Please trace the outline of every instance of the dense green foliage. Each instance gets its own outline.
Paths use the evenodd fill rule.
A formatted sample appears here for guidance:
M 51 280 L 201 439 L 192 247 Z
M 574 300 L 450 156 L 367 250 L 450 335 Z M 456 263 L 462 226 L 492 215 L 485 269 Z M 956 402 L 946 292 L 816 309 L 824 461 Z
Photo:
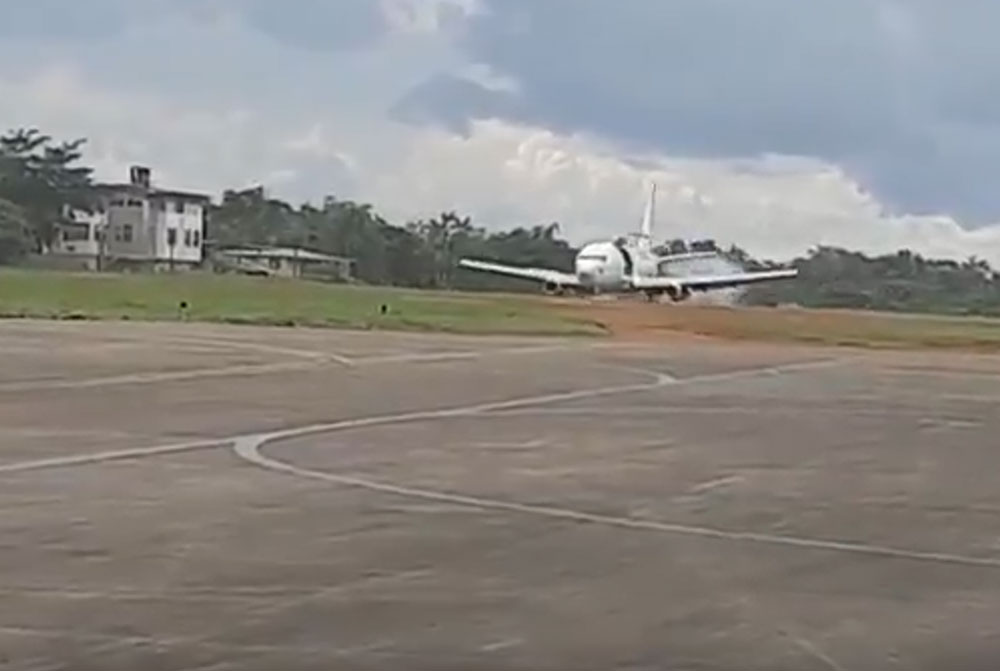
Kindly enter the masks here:
M 225 192 L 220 204 L 211 208 L 206 237 L 210 245 L 222 247 L 247 244 L 300 246 L 330 254 L 347 256 L 355 259 L 355 274 L 362 282 L 428 288 L 521 288 L 523 283 L 463 272 L 456 272 L 455 260 L 463 255 L 500 259 L 516 259 L 519 263 L 550 265 L 566 269 L 572 269 L 573 249 L 556 235 L 558 228 L 555 224 L 492 234 L 471 224 L 470 219 L 447 211 L 432 219 L 410 222 L 403 226 L 391 225 L 368 205 L 327 197 L 319 208 L 306 203 L 297 209 L 283 201 L 266 197 L 261 188 Z
M 0 136 L 0 199 L 17 206 L 19 214 L 8 208 L 0 213 L 0 235 L 6 243 L 0 241 L 0 261 L 21 256 L 29 250 L 42 251 L 52 243 L 59 223 L 68 216 L 69 208 L 90 211 L 92 202 L 91 168 L 77 165 L 82 157 L 81 149 L 85 141 L 81 139 L 54 144 L 52 138 L 42 134 L 36 129 L 21 129 Z M 27 239 L 21 242 L 9 242 L 20 235 L 10 230 L 18 228 L 18 222 L 11 223 L 12 219 L 23 219 L 23 232 Z
M 743 295 L 743 302 L 753 304 L 769 304 L 792 303 L 810 307 L 833 307 L 918 312 L 981 315 L 1000 315 L 1000 277 L 986 262 L 972 257 L 961 263 L 948 260 L 931 260 L 905 250 L 889 255 L 871 257 L 839 248 L 821 247 L 812 250 L 807 257 L 794 260 L 793 264 L 801 273 L 794 281 L 754 286 Z
M 467 256 L 571 270 L 574 248 L 559 236 L 559 224 L 549 223 L 490 233 L 454 211 L 429 219 L 396 224 L 386 221 L 372 206 L 328 196 L 319 206 L 312 204 L 295 205 L 267 196 L 261 188 L 225 192 L 209 212 L 205 242 L 209 248 L 239 245 L 292 245 L 355 259 L 355 276 L 364 283 L 430 288 L 538 290 L 533 283 L 455 269 L 456 258 Z M 790 303 L 813 307 L 844 307 L 966 314 L 1000 314 L 1000 280 L 985 262 L 974 258 L 961 262 L 925 259 L 904 249 L 895 254 L 873 257 L 843 249 L 820 247 L 791 263 L 801 271 L 797 280 L 755 286 L 742 293 L 741 302 L 760 305 Z M 35 129 L 14 131 L 0 138 L 0 263 L 13 263 L 28 252 L 44 250 L 69 206 L 88 210 L 91 185 L 91 169 L 80 166 L 82 140 L 57 144 Z M 693 241 L 671 240 L 662 244 L 661 251 L 716 250 L 715 240 Z M 744 268 L 768 267 L 775 264 L 753 259 L 733 245 L 720 253 Z
M 0 263 L 8 263 L 16 261 L 28 253 L 32 243 L 31 238 L 31 229 L 21 207 L 10 201 L 0 198 Z

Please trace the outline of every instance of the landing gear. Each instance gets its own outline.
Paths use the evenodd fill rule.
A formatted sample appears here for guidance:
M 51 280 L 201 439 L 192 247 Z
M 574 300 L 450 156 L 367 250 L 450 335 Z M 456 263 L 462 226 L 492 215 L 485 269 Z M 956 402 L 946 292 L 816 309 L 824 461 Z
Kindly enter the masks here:
M 691 292 L 689 288 L 685 287 L 681 288 L 674 288 L 672 287 L 666 290 L 667 294 L 673 302 L 680 302 L 685 300 L 691 296 Z
M 543 290 L 545 294 L 557 296 L 562 296 L 566 294 L 566 289 L 561 285 L 557 284 L 553 282 L 549 282 L 544 285 Z

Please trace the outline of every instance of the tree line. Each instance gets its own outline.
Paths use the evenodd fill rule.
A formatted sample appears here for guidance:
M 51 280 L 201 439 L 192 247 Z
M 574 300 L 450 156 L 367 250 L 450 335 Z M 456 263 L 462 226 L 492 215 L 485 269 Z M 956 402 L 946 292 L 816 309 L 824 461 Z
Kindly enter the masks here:
M 391 224 L 370 205 L 328 196 L 319 204 L 306 203 L 298 206 L 267 195 L 262 187 L 225 191 L 207 213 L 205 240 L 208 248 L 254 245 L 288 245 L 355 259 L 354 275 L 360 282 L 423 288 L 538 290 L 532 282 L 458 270 L 455 262 L 462 255 L 571 271 L 576 250 L 560 234 L 559 223 L 547 222 L 492 232 L 474 224 L 470 217 L 449 210 L 431 218 Z M 985 262 L 973 257 L 961 262 L 926 258 L 907 250 L 877 257 L 841 248 L 818 247 L 790 263 L 800 271 L 797 279 L 754 286 L 741 293 L 740 302 L 761 305 L 796 304 L 808 307 L 836 307 L 967 314 L 1000 315 L 1000 276 Z M 92 168 L 82 164 L 85 140 L 57 141 L 35 129 L 18 129 L 0 136 L 0 264 L 14 264 L 49 247 L 72 209 L 88 211 L 96 205 Z M 718 251 L 720 256 L 749 270 L 774 266 L 773 262 L 754 258 L 735 245 L 720 248 L 714 240 L 675 240 L 663 241 L 661 252 Z

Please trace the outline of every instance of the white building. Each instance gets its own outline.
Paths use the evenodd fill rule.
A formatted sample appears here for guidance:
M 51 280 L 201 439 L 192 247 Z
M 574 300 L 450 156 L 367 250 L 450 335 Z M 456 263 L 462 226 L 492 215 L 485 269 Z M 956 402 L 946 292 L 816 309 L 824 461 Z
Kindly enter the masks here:
M 70 261 L 74 259 L 78 260 L 80 266 L 89 269 L 96 269 L 97 258 L 100 253 L 100 236 L 106 222 L 106 213 L 101 209 L 93 212 L 73 211 L 69 214 L 75 223 L 64 223 L 59 226 L 58 236 L 51 249 L 51 253 L 65 257 Z
M 78 258 L 89 268 L 139 266 L 157 269 L 190 267 L 202 263 L 206 210 L 211 198 L 201 194 L 161 189 L 151 185 L 149 168 L 135 166 L 130 169 L 130 182 L 120 184 L 99 184 L 95 186 L 99 204 L 94 213 L 73 212 L 74 224 L 61 224 L 58 239 L 52 250 L 55 255 Z

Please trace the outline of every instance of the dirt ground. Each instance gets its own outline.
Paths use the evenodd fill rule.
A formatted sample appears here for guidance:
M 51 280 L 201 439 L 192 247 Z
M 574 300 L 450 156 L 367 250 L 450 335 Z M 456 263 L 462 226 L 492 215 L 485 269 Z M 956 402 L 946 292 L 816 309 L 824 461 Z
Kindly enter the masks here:
M 1000 357 L 987 355 L 685 340 L 494 338 L 178 324 L 10 322 L 0 322 L 0 572 L 0 669 L 306 670 L 311 669 L 704 669 L 741 670 L 994 669 L 1000 656 L 1000 452 Z
M 600 299 L 546 299 L 551 307 L 602 325 L 608 333 L 620 339 L 651 342 L 682 339 L 715 339 L 762 342 L 780 342 L 873 348 L 937 348 L 1000 352 L 1000 320 L 990 319 L 843 310 L 807 310 L 792 306 L 776 308 L 717 305 L 696 300 L 675 304 L 669 302 L 647 303 L 635 297 Z

